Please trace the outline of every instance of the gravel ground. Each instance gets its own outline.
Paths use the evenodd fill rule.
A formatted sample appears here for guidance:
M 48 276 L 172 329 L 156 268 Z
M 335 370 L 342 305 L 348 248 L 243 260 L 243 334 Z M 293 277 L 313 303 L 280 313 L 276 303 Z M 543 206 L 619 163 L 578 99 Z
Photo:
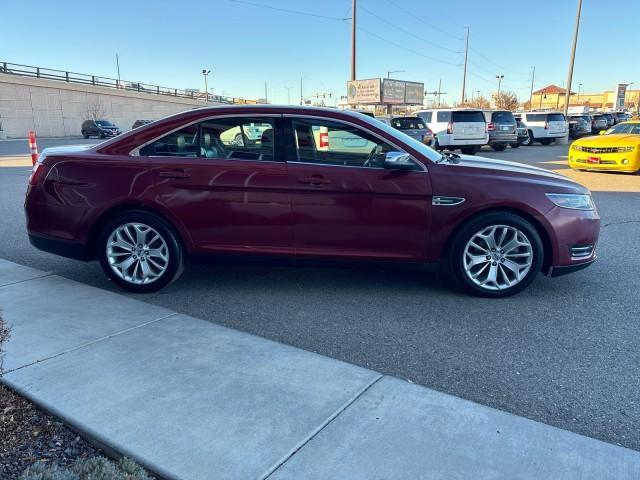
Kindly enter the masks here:
M 31 403 L 4 386 L 0 384 L 0 480 L 17 479 L 26 468 L 36 462 L 41 461 L 65 467 L 70 466 L 76 459 L 90 457 L 103 454 L 60 422 L 40 410 Z

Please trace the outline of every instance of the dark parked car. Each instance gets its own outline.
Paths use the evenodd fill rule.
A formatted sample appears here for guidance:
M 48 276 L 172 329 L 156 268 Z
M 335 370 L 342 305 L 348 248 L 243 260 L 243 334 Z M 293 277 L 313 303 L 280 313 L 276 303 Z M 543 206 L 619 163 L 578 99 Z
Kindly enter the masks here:
M 500 297 L 516 293 L 531 283 L 540 271 L 555 276 L 583 268 L 595 261 L 600 222 L 588 189 L 556 173 L 527 165 L 436 151 L 381 122 L 364 115 L 334 109 L 245 105 L 196 109 L 174 115 L 84 150 L 70 151 L 70 147 L 45 149 L 31 175 L 24 205 L 30 242 L 39 249 L 82 260 L 98 260 L 107 275 L 118 285 L 134 292 L 156 291 L 175 280 L 192 257 L 205 255 L 284 258 L 296 260 L 389 261 L 404 263 L 445 262 L 455 280 L 468 291 L 485 296 Z M 258 142 L 238 144 L 225 133 L 257 124 L 269 124 Z
M 591 120 L 589 115 L 571 115 L 568 117 L 569 125 L 569 136 L 574 139 L 576 139 L 586 135 L 590 135 L 592 133 L 591 128 Z
M 119 129 L 116 125 L 109 121 L 105 120 L 85 120 L 81 127 L 81 133 L 84 138 L 88 138 L 91 136 L 96 136 L 99 138 L 104 138 L 116 136 L 123 132 Z
M 615 126 L 615 118 L 613 114 L 611 113 L 602 113 L 602 115 L 607 121 L 607 126 L 608 128 L 613 126 L 614 124 Z
M 488 144 L 496 151 L 500 151 L 505 150 L 508 145 L 517 145 L 517 136 L 516 121 L 512 112 L 504 110 L 487 110 L 483 112 L 487 123 L 487 129 L 489 136 Z
M 378 119 L 417 140 L 427 145 L 431 146 L 434 139 L 433 133 L 420 117 L 416 116 L 399 116 L 395 117 L 375 117 Z
M 152 120 L 137 120 L 133 123 L 132 128 L 133 129 L 134 129 L 152 122 Z
M 516 118 L 517 143 L 513 144 L 510 144 L 512 148 L 517 148 L 521 145 L 529 145 L 530 141 L 529 134 L 526 126 L 521 119 Z
M 630 115 L 624 112 L 613 112 L 612 115 L 613 115 L 615 120 L 615 124 L 616 124 L 630 120 Z

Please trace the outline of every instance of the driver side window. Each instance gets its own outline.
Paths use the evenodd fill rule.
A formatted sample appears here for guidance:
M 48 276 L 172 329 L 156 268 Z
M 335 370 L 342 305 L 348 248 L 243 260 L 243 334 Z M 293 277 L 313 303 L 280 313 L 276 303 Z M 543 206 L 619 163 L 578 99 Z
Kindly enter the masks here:
M 304 163 L 311 163 L 342 166 L 352 166 L 370 168 L 382 168 L 386 153 L 397 149 L 364 131 L 352 126 L 333 121 L 299 119 L 293 121 L 293 127 L 294 139 L 297 152 L 297 161 Z

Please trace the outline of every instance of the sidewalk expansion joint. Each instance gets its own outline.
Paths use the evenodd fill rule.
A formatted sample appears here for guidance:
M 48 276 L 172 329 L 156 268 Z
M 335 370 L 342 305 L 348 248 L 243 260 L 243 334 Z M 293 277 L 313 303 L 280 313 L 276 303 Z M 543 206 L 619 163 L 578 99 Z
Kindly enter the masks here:
M 88 347 L 95 344 L 109 339 L 129 332 L 172 317 L 178 315 L 177 311 L 163 316 L 126 329 L 115 332 L 76 346 L 35 361 L 15 368 L 3 371 L 3 375 L 5 375 L 42 362 L 50 360 L 71 352 Z
M 384 375 L 379 374 L 351 398 L 349 399 L 313 431 L 297 445 L 279 462 L 268 470 L 265 474 L 260 477 L 260 480 L 266 480 L 279 470 L 284 464 L 303 448 L 350 406 L 362 396 L 380 380 Z
M 55 275 L 51 272 L 43 272 L 44 274 L 39 276 L 33 277 L 31 277 L 27 279 L 17 281 L 6 284 L 0 285 L 0 288 L 2 288 L 19 284 L 29 282 L 33 280 L 39 279 Z

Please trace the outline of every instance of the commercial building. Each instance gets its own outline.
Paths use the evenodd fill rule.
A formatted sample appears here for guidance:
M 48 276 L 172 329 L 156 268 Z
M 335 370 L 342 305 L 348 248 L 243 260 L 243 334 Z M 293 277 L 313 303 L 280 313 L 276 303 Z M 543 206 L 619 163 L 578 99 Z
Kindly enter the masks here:
M 570 91 L 569 106 L 587 106 L 594 109 L 611 110 L 615 109 L 616 94 L 616 90 L 609 90 L 597 93 L 591 93 Z M 536 109 L 563 109 L 566 101 L 566 89 L 560 87 L 552 84 L 533 92 L 531 104 L 531 108 Z M 624 108 L 634 110 L 638 109 L 640 98 L 640 90 L 627 89 L 624 93 Z

